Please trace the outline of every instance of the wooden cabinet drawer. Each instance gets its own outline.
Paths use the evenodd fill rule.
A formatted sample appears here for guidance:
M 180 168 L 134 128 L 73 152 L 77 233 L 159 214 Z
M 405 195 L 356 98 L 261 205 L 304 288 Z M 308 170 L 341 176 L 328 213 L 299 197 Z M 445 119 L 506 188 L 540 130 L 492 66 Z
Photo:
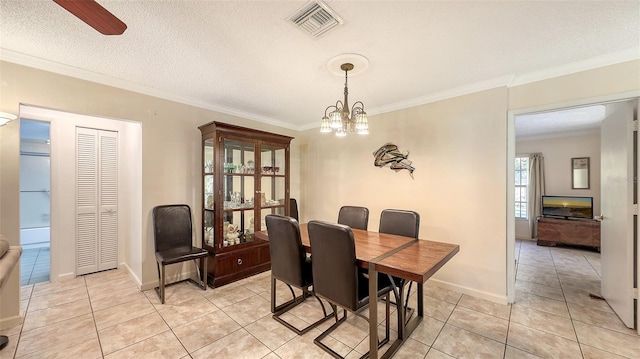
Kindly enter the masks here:
M 218 255 L 216 259 L 216 267 L 221 273 L 229 273 L 233 271 L 243 270 L 243 269 L 252 267 L 261 263 L 260 248 L 252 248 L 241 251 L 237 251 L 226 254 Z
M 218 286 L 270 269 L 270 257 L 268 244 L 265 244 L 231 252 L 218 254 L 211 258 L 209 266 L 210 284 L 212 280 L 214 286 Z

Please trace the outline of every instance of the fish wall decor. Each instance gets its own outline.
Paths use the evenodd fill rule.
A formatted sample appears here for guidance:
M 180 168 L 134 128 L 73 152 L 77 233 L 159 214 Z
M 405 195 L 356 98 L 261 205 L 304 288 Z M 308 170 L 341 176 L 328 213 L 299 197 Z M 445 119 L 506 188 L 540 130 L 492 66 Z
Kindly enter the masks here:
M 394 144 L 390 143 L 386 143 L 374 152 L 373 151 L 374 161 L 374 166 L 379 167 L 389 166 L 393 170 L 397 172 L 400 170 L 408 170 L 412 179 L 413 179 L 413 172 L 415 168 L 411 166 L 412 162 L 408 158 L 409 152 L 407 151 L 403 153 L 399 151 L 398 147 Z

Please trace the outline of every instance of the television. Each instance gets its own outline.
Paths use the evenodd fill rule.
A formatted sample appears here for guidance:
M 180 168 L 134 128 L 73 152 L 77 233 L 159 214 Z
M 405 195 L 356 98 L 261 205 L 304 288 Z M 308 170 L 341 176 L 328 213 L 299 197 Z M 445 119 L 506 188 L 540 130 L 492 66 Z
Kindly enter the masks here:
M 593 219 L 593 197 L 561 196 L 542 196 L 542 215 L 544 216 L 571 219 Z

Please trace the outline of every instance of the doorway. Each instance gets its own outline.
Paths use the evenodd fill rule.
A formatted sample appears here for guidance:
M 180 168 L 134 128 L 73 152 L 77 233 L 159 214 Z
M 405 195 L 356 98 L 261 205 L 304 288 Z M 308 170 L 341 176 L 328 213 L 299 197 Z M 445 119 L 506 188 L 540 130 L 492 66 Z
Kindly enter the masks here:
M 118 204 L 117 221 L 117 248 L 114 255 L 116 266 L 127 268 L 134 278 L 142 278 L 142 189 L 142 136 L 141 123 L 72 113 L 25 105 L 20 105 L 20 118 L 50 123 L 51 208 L 50 225 L 50 282 L 56 282 L 75 278 L 78 274 L 77 269 L 77 245 L 76 160 L 76 128 L 81 127 L 95 129 L 101 129 L 118 133 L 119 139 L 117 146 L 119 168 L 116 178 L 118 191 L 117 200 Z M 121 159 L 126 155 L 126 161 Z
M 558 247 L 559 251 L 554 247 L 544 247 L 536 246 L 536 241 L 524 241 L 527 239 L 532 240 L 531 235 L 522 241 L 522 230 L 518 230 L 518 224 L 521 228 L 523 223 L 518 223 L 514 216 L 516 211 L 513 204 L 515 199 L 514 190 L 516 183 L 514 179 L 515 159 L 522 146 L 517 146 L 516 133 L 516 117 L 533 114 L 552 117 L 555 113 L 564 111 L 556 108 L 549 107 L 509 113 L 508 122 L 508 159 L 512 163 L 508 163 L 508 218 L 507 225 L 508 233 L 507 238 L 508 258 L 507 267 L 508 282 L 507 286 L 509 302 L 523 300 L 516 295 L 516 290 L 521 290 L 517 283 L 517 269 L 522 262 L 518 262 L 518 256 L 521 252 L 524 243 L 534 251 L 539 260 L 543 251 L 549 265 L 553 268 L 554 255 L 562 256 L 563 247 Z M 592 143 L 591 153 L 577 153 L 585 150 L 577 146 L 569 147 L 570 151 L 575 153 L 565 154 L 567 158 L 563 159 L 560 164 L 555 167 L 546 165 L 547 153 L 543 153 L 545 157 L 545 167 L 549 167 L 558 172 L 562 172 L 562 176 L 566 178 L 562 179 L 563 186 L 551 188 L 546 188 L 545 194 L 584 196 L 594 197 L 593 211 L 595 216 L 600 215 L 601 201 L 611 200 L 600 198 L 600 157 L 604 155 L 600 142 L 600 133 Z M 585 255 L 581 260 L 588 267 L 589 275 L 597 274 L 597 286 L 594 281 L 590 286 L 585 285 L 585 293 L 581 293 L 581 298 L 569 298 L 565 292 L 563 296 L 568 304 L 570 299 L 575 302 L 586 296 L 586 300 L 579 304 L 583 305 L 593 301 L 589 294 L 601 295 L 599 278 L 602 274 L 600 264 L 600 254 L 594 251 L 584 251 Z M 571 157 L 590 157 L 596 161 L 591 163 L 591 187 L 582 189 L 574 188 L 571 183 Z M 606 119 L 619 103 L 637 103 L 637 98 L 630 97 L 610 98 L 592 105 L 587 102 L 580 103 L 566 104 L 564 109 L 579 109 L 584 107 L 601 106 L 606 108 Z M 637 263 L 638 248 L 628 251 L 634 253 L 636 260 L 631 262 L 627 271 L 630 276 L 634 276 L 638 270 Z M 585 284 L 583 273 L 563 273 L 566 279 L 575 274 L 576 283 Z M 548 140 L 545 144 L 544 150 L 534 152 L 551 152 L 554 140 Z M 580 129 L 575 133 L 588 138 L 587 131 Z M 564 289 L 565 285 L 560 277 L 560 283 L 554 278 L 554 284 L 560 284 L 560 289 Z M 524 273 L 526 277 L 533 278 L 532 273 Z M 555 143 L 562 142 L 556 134 Z M 603 300 L 607 310 L 613 312 Z M 569 283 L 570 290 L 577 289 Z M 637 309 L 637 303 L 633 303 L 633 307 Z M 547 277 L 538 274 L 538 278 Z M 633 164 L 627 168 L 632 170 Z M 530 152 L 526 148 L 523 152 Z M 573 305 L 567 304 L 570 309 Z M 560 274 L 559 270 L 554 274 Z M 633 218 L 634 224 L 637 219 Z M 568 143 L 574 140 L 567 140 Z M 532 269 L 525 266 L 525 269 Z M 606 181 L 604 177 L 601 181 Z M 550 171 L 546 168 L 545 172 Z
M 23 248 L 23 252 L 21 260 L 21 285 L 33 284 L 50 281 L 50 216 L 51 212 L 50 169 L 50 123 L 41 121 L 21 120 L 20 125 L 20 243 Z

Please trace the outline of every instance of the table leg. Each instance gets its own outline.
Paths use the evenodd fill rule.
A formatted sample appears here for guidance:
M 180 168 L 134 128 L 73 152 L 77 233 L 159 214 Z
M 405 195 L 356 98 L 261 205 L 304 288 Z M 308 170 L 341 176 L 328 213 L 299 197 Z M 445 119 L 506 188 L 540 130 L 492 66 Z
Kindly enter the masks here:
M 405 301 L 404 298 L 404 284 L 397 288 L 399 289 L 398 296 L 396 305 L 398 312 L 398 338 L 402 340 L 406 339 L 405 336 L 405 322 L 406 322 L 404 306 Z
M 405 325 L 399 324 L 398 338 L 394 341 L 381 358 L 386 359 L 391 358 L 399 349 L 402 344 L 407 340 L 423 319 L 424 315 L 424 300 L 423 296 L 424 290 L 423 283 L 417 282 L 417 313 L 416 317 L 412 319 Z M 398 310 L 402 310 L 401 306 L 398 306 Z M 404 318 L 401 320 L 405 320 Z
M 419 318 L 423 318 L 424 316 L 424 287 L 423 288 L 424 283 L 418 281 L 417 286 L 417 293 L 418 297 L 417 299 L 418 313 L 417 313 Z
M 377 326 L 377 290 L 378 292 L 377 283 L 377 272 L 375 268 L 375 263 L 369 263 L 368 274 L 369 272 L 369 314 L 370 344 L 369 359 L 378 359 L 378 349 Z

